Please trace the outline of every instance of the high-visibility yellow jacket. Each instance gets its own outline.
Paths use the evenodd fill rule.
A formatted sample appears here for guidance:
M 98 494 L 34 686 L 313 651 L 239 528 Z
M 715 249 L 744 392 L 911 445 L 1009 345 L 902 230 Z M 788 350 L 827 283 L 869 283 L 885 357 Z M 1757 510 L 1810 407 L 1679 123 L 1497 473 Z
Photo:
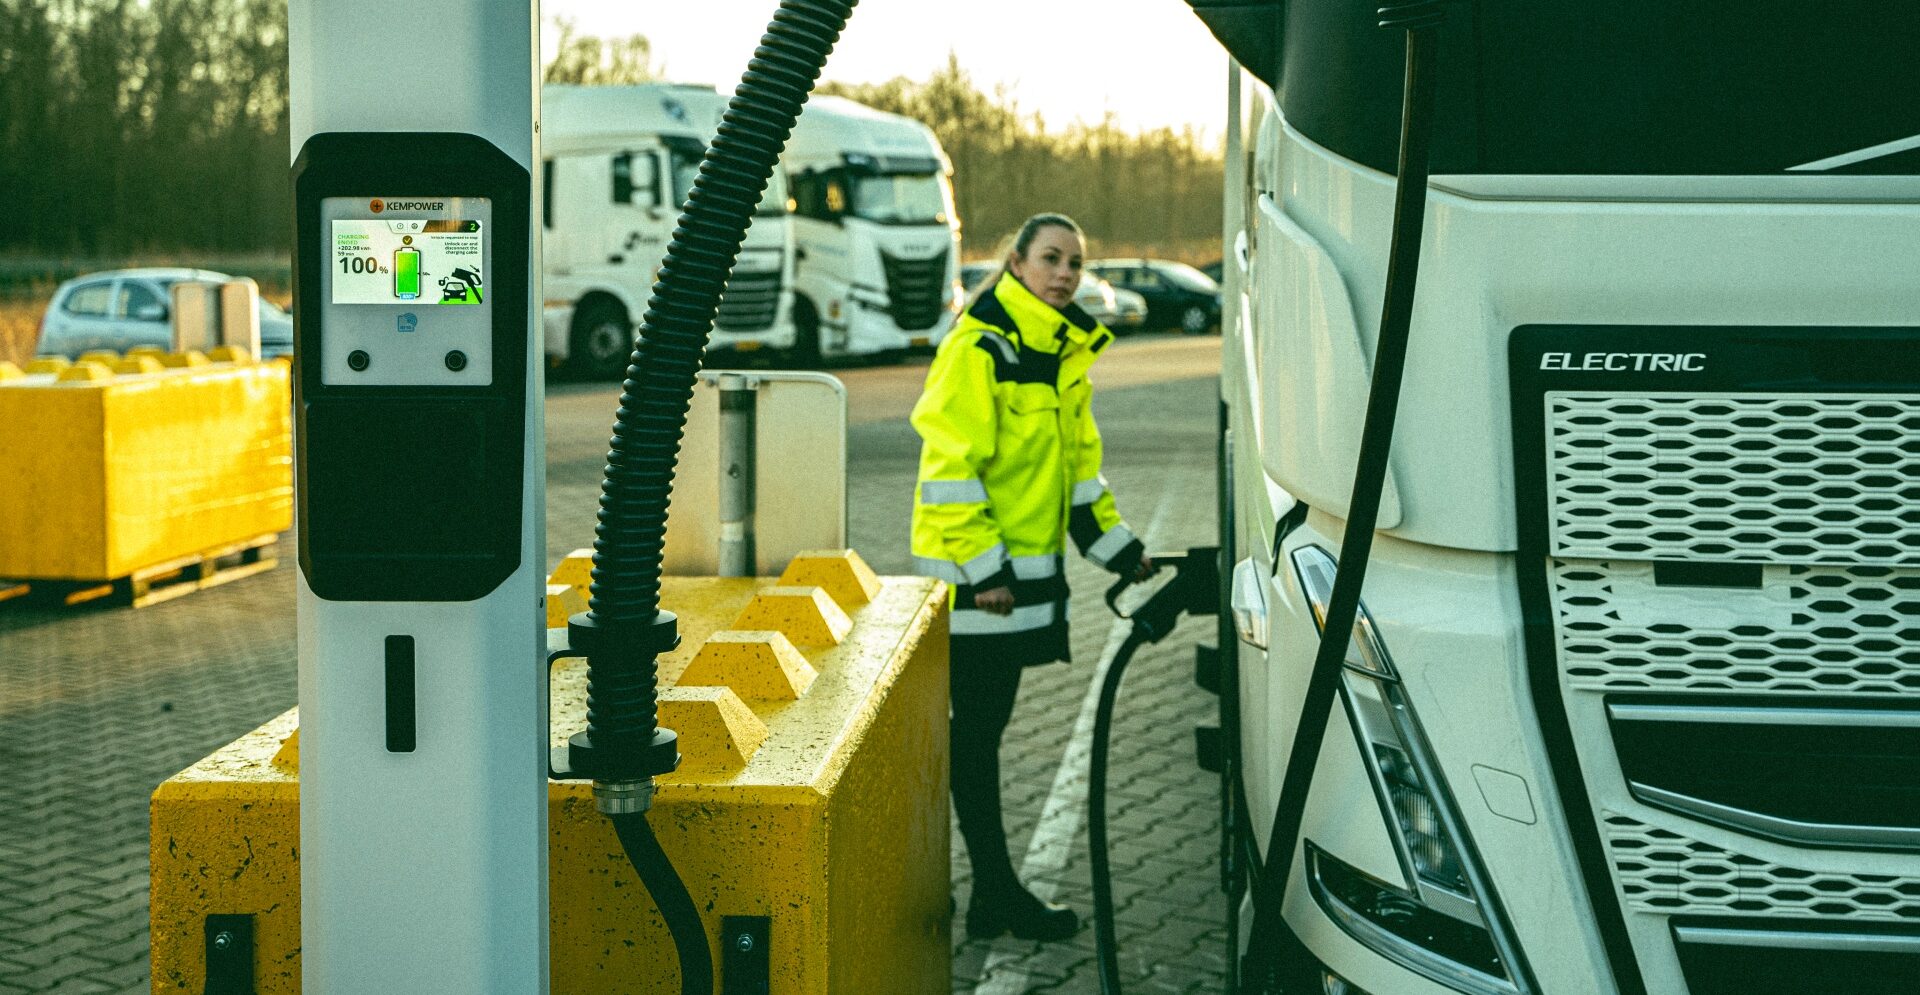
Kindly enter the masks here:
M 1102 444 L 1090 407 L 1088 369 L 1114 336 L 1076 304 L 1057 311 L 1008 274 L 989 292 L 982 295 L 941 344 L 910 420 L 923 441 L 910 540 L 917 570 L 954 585 L 951 632 L 954 637 L 992 637 L 998 648 L 1023 664 L 1066 658 L 1064 550 L 1067 536 L 1094 563 L 1121 574 L 1138 566 L 1144 548 L 1123 522 L 1101 470 Z M 1015 609 L 1008 617 L 973 608 L 973 594 L 1003 586 L 1013 590 Z

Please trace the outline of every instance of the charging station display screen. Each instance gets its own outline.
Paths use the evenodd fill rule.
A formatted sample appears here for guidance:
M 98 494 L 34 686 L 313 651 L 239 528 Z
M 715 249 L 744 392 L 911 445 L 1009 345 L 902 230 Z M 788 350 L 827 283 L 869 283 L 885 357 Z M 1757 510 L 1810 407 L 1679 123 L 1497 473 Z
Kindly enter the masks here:
M 387 217 L 376 219 L 335 219 L 331 221 L 331 252 L 332 304 L 391 304 L 480 305 L 485 298 L 482 221 L 469 219 Z

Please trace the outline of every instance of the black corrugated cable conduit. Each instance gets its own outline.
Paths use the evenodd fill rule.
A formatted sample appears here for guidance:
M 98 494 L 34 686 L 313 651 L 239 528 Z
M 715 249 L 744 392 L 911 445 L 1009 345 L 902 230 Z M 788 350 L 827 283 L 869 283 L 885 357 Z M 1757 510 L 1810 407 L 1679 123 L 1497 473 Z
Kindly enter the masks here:
M 1377 9 L 1381 28 L 1408 32 L 1396 198 L 1382 314 L 1352 493 L 1340 551 L 1338 570 L 1283 779 L 1255 902 L 1244 984 L 1260 992 L 1280 965 L 1276 961 L 1282 947 L 1298 952 L 1283 923 L 1281 909 L 1309 790 L 1356 619 L 1384 488 L 1407 351 L 1418 272 L 1428 181 L 1429 152 L 1437 81 L 1435 68 L 1439 29 L 1447 0 L 1398 0 Z
M 568 773 L 595 780 L 595 794 L 647 889 L 661 910 L 677 949 L 684 993 L 714 993 L 713 957 L 699 913 L 645 819 L 654 777 L 678 766 L 675 735 L 658 727 L 656 661 L 679 642 L 674 615 L 659 609 L 662 545 L 677 456 L 698 371 L 721 296 L 752 216 L 800 111 L 855 5 L 854 0 L 782 0 L 734 95 L 704 158 L 641 322 L 640 335 L 623 383 L 599 505 L 588 611 L 569 619 L 570 649 L 588 660 L 588 728 L 568 743 Z

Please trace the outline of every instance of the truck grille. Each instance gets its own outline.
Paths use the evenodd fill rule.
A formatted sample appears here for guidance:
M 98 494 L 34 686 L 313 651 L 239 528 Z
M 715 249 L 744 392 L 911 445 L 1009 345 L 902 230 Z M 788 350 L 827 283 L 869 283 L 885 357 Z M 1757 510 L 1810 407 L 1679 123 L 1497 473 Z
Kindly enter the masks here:
M 1759 571 L 1759 587 L 1744 590 L 1664 588 L 1656 582 L 1653 562 L 1553 559 L 1549 570 L 1559 652 L 1568 685 L 1582 690 L 1679 692 L 1710 691 L 1780 694 L 1920 694 L 1920 570 L 1888 567 L 1768 566 Z
M 1745 992 L 1742 944 L 1774 943 L 1770 969 L 1788 990 L 1824 990 L 1824 969 L 1869 947 L 1920 977 L 1920 818 L 1911 811 L 1912 745 L 1920 719 L 1920 471 L 1920 335 L 1912 329 L 1531 326 L 1514 330 L 1511 347 L 1522 588 L 1536 706 L 1563 786 L 1587 797 L 1568 818 L 1586 865 L 1597 919 L 1617 970 L 1637 972 L 1648 992 Z M 1676 376 L 1616 360 L 1671 349 L 1691 350 L 1701 363 L 1690 375 Z M 1862 929 L 1898 936 L 1860 940 Z
M 1883 563 L 1920 558 L 1920 396 L 1634 396 L 1576 393 L 1555 395 L 1548 400 L 1550 508 L 1555 554 L 1571 558 L 1699 559 L 1775 563 Z
M 1723 915 L 1833 919 L 1851 921 L 1920 922 L 1920 877 L 1822 871 L 1786 865 L 1725 849 L 1609 811 L 1604 826 L 1622 891 L 1632 909 L 1666 915 Z
M 890 314 L 897 326 L 904 331 L 921 331 L 933 327 L 945 313 L 944 300 L 947 289 L 948 250 L 943 250 L 925 260 L 906 260 L 884 252 L 880 253 L 886 280 Z
M 782 289 L 780 270 L 756 272 L 734 272 L 730 277 L 719 305 L 714 324 L 716 328 L 731 332 L 765 331 L 775 323 Z

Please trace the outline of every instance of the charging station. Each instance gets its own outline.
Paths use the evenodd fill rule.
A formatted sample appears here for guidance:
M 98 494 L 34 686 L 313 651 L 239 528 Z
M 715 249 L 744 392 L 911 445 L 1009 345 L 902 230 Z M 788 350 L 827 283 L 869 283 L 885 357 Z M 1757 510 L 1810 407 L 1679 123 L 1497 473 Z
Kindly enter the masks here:
M 300 866 L 303 984 L 311 992 L 543 992 L 548 988 L 546 883 L 547 713 L 544 656 L 544 491 L 534 183 L 538 84 L 537 7 L 532 2 L 435 0 L 402 5 L 294 0 L 289 9 L 295 248 L 299 700 L 301 717 Z

